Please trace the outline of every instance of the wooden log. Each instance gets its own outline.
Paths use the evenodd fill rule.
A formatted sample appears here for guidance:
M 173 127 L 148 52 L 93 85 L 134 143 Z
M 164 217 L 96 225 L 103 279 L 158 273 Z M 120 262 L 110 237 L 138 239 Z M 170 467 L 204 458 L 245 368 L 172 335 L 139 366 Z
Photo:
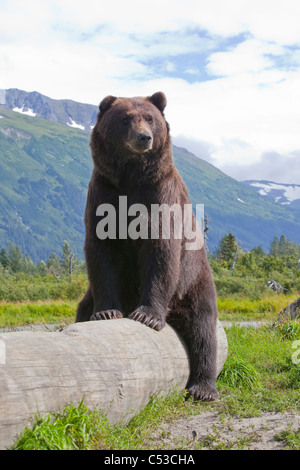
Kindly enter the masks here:
M 186 385 L 189 374 L 189 362 L 185 346 L 174 330 L 168 325 L 159 332 L 130 319 L 117 319 L 119 320 L 77 323 L 68 326 L 61 331 L 53 332 L 28 331 L 4 333 L 0 335 L 0 449 L 5 449 L 12 445 L 18 433 L 31 422 L 36 413 L 43 415 L 53 412 L 72 402 L 75 407 L 83 398 L 86 406 L 90 408 L 99 407 L 107 412 L 110 422 L 127 421 L 150 401 L 151 396 L 160 392 L 166 394 L 176 387 L 183 389 Z M 224 364 L 227 354 L 227 337 L 221 325 L 218 321 L 217 335 L 218 339 L 218 350 L 217 369 L 219 374 Z

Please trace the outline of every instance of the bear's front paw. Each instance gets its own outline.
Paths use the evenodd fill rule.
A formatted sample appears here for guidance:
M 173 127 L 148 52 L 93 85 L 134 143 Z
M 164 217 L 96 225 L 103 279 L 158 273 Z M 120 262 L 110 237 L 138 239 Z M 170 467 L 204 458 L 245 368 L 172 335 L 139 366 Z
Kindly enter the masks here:
M 219 398 L 219 394 L 215 386 L 215 385 L 200 384 L 196 384 L 189 387 L 188 388 L 188 393 L 194 400 L 209 401 L 213 401 Z
M 108 309 L 110 310 L 105 310 L 97 312 L 94 313 L 90 318 L 91 321 L 98 320 L 107 320 L 112 319 L 123 318 L 123 314 L 118 310 L 114 309 Z
M 145 306 L 142 305 L 132 312 L 129 316 L 129 318 L 134 319 L 132 320 L 138 321 L 147 326 L 158 331 L 162 329 L 165 325 L 166 322 L 164 317 L 155 310 L 154 308 Z

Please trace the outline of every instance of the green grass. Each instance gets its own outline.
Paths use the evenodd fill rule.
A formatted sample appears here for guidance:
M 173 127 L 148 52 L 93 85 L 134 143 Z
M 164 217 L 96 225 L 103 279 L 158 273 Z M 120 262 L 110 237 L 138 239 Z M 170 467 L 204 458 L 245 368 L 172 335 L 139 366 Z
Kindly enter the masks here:
M 31 302 L 14 303 L 10 302 L 0 302 L 0 328 L 7 328 L 26 325 L 49 324 L 54 324 L 63 325 L 71 323 L 75 321 L 75 314 L 77 305 L 77 301 L 39 301 L 35 303 Z
M 75 450 L 112 449 L 116 450 L 133 449 L 146 449 L 147 445 L 149 428 L 155 429 L 163 419 L 170 419 L 180 415 L 184 412 L 185 404 L 184 398 L 185 392 L 174 391 L 171 395 L 164 397 L 153 397 L 145 408 L 125 426 L 121 424 L 111 426 L 105 413 L 101 410 L 89 410 L 82 401 L 78 406 L 68 405 L 62 411 L 44 416 L 36 416 L 32 427 L 26 427 L 11 448 L 13 450 Z
M 219 297 L 218 301 L 219 319 L 225 321 L 252 321 L 267 320 L 274 321 L 281 310 L 297 298 L 297 293 L 290 295 L 279 294 L 279 295 L 269 293 L 257 300 L 252 299 L 248 297 L 239 295 L 227 297 Z
M 101 429 L 104 436 L 108 428 L 107 419 L 101 412 L 88 410 L 81 402 L 76 408 L 72 405 L 64 407 L 63 411 L 48 415 L 44 417 L 36 416 L 34 425 L 32 429 L 26 428 L 12 448 L 12 450 L 74 450 L 89 449 L 93 444 L 94 437 Z
M 260 388 L 261 386 L 259 379 L 259 375 L 255 368 L 247 361 L 246 361 L 241 357 L 232 355 L 226 360 L 226 365 L 222 371 L 219 378 L 223 383 L 231 387 L 242 387 L 247 390 L 254 390 Z
M 74 321 L 77 304 L 85 291 L 87 283 L 85 277 L 78 275 L 71 280 L 65 279 L 55 280 L 52 276 L 40 277 L 29 279 L 25 277 L 15 278 L 15 282 L 3 283 L 0 289 L 0 328 L 30 324 L 37 324 L 70 323 Z M 244 321 L 265 321 L 273 323 L 277 317 L 278 313 L 289 303 L 295 299 L 295 295 L 291 296 L 280 295 L 276 296 L 269 295 L 259 300 L 254 300 L 247 298 L 222 297 L 218 299 L 219 320 L 235 322 Z M 15 301 L 1 301 L 1 293 L 7 292 L 11 293 L 5 297 L 15 299 Z
M 148 405 L 135 416 L 128 424 L 111 426 L 103 412 L 89 410 L 81 403 L 78 407 L 71 405 L 63 410 L 48 416 L 36 418 L 35 423 L 24 431 L 14 446 L 14 449 L 35 449 L 39 448 L 54 449 L 114 449 L 118 450 L 175 448 L 180 449 L 200 449 L 207 446 L 211 449 L 246 448 L 253 437 L 250 431 L 247 438 L 241 436 L 238 441 L 232 442 L 222 440 L 217 430 L 208 435 L 205 441 L 178 441 L 173 444 L 162 444 L 166 432 L 160 430 L 161 423 L 210 411 L 216 412 L 225 421 L 230 421 L 230 417 L 244 417 L 259 416 L 265 412 L 300 413 L 300 366 L 292 362 L 293 342 L 300 339 L 300 323 L 291 322 L 292 327 L 282 326 L 275 328 L 264 326 L 258 329 L 250 327 L 244 328 L 236 326 L 226 329 L 229 347 L 228 357 L 217 382 L 220 397 L 218 401 L 211 403 L 203 403 L 185 399 L 185 391 L 177 391 L 166 397 L 153 397 Z M 299 429 L 295 431 L 288 429 L 278 437 L 286 447 L 299 449 Z
M 283 442 L 287 450 L 300 450 L 300 429 L 299 429 L 295 431 L 291 429 L 287 429 L 281 433 L 276 435 L 276 439 Z

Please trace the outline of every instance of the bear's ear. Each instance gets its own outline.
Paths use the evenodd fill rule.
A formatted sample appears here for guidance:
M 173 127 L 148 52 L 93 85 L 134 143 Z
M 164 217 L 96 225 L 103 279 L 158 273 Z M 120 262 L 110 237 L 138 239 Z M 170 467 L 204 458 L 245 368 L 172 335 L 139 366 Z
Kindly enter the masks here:
M 106 96 L 101 102 L 99 106 L 100 112 L 102 113 L 108 110 L 113 103 L 117 98 L 113 96 L 109 95 L 110 96 Z
M 167 102 L 165 94 L 162 92 L 156 92 L 150 97 L 148 97 L 149 101 L 150 101 L 162 112 L 163 112 L 166 106 Z

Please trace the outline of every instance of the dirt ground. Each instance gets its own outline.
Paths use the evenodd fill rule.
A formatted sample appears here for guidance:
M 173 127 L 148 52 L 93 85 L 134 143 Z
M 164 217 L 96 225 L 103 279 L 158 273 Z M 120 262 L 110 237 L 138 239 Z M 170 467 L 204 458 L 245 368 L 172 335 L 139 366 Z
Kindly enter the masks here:
M 206 412 L 199 415 L 188 418 L 180 419 L 175 422 L 164 423 L 153 438 L 152 442 L 160 443 L 160 448 L 179 449 L 193 449 L 202 448 L 203 450 L 218 449 L 273 450 L 285 450 L 285 443 L 276 439 L 276 434 L 280 433 L 289 429 L 298 429 L 300 425 L 300 415 L 276 413 L 266 413 L 258 417 L 244 418 L 226 417 L 214 412 Z

